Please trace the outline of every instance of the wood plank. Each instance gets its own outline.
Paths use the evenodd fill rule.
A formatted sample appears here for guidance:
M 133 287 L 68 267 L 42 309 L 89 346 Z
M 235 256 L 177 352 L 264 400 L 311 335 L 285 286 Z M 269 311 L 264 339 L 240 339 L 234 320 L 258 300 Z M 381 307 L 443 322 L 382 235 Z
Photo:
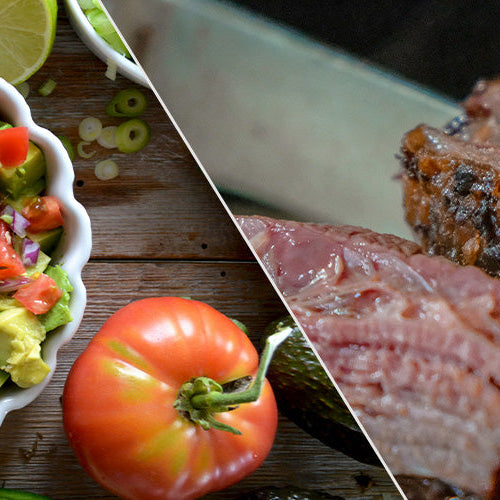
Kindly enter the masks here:
M 89 300 L 84 319 L 74 339 L 60 351 L 58 366 L 53 378 L 41 397 L 29 406 L 9 414 L 0 429 L 0 483 L 8 487 L 25 489 L 51 496 L 54 500 L 76 498 L 115 498 L 87 477 L 77 462 L 64 436 L 60 400 L 66 377 L 71 365 L 110 314 L 133 300 L 160 295 L 190 296 L 206 302 L 231 317 L 238 318 L 248 326 L 256 342 L 265 325 L 286 312 L 258 265 L 250 263 L 213 262 L 209 263 L 177 262 L 92 262 L 86 268 L 84 274 Z M 212 499 L 231 499 L 248 490 L 266 485 L 290 484 L 319 487 L 355 499 L 379 499 L 382 493 L 395 492 L 394 487 L 384 471 L 358 463 L 323 445 L 281 415 L 278 433 L 273 450 L 263 466 L 251 476 L 229 489 L 206 497 Z M 368 474 L 375 483 L 364 492 L 356 480 L 358 474 Z

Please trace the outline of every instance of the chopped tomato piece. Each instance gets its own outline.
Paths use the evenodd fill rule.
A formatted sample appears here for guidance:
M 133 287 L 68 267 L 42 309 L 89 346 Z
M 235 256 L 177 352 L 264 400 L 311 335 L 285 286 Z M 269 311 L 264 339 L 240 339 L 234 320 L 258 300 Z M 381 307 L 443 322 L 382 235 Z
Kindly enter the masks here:
M 34 200 L 22 209 L 21 213 L 30 223 L 27 229 L 30 232 L 36 233 L 56 228 L 63 225 L 62 209 L 61 204 L 57 198 L 53 196 L 48 195 L 46 196 L 36 197 Z
M 47 312 L 52 308 L 62 295 L 62 292 L 52 278 L 42 273 L 36 280 L 19 288 L 13 296 L 17 300 L 29 310 L 35 314 L 43 314 Z
M 10 127 L 12 128 L 0 129 L 0 164 L 4 167 L 16 167 L 24 163 L 27 157 L 29 146 L 29 133 L 27 127 Z
M 7 239 L 2 237 L 0 240 L 0 280 L 6 280 L 4 279 L 15 277 L 25 272 L 25 268 L 21 259 Z

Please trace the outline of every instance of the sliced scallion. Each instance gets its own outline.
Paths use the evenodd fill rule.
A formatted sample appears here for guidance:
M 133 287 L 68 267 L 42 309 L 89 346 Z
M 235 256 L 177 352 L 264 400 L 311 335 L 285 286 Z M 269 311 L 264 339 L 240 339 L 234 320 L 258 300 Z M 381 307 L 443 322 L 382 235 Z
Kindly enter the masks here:
M 119 91 L 108 104 L 106 108 L 106 111 L 108 115 L 116 117 L 123 117 L 134 118 L 140 116 L 145 110 L 147 106 L 147 101 L 145 95 L 139 90 L 135 88 L 130 88 Z
M 89 142 L 93 141 L 97 139 L 101 133 L 103 127 L 101 122 L 98 118 L 92 117 L 86 117 L 80 122 L 78 130 L 80 138 L 84 141 Z
M 117 147 L 116 136 L 116 131 L 118 127 L 116 126 L 107 126 L 102 129 L 101 133 L 97 139 L 97 143 L 103 147 L 107 149 L 112 149 Z
M 106 159 L 101 161 L 96 164 L 94 170 L 96 177 L 100 180 L 109 180 L 114 178 L 119 175 L 119 168 L 117 164 L 114 160 L 110 159 Z
M 82 141 L 78 143 L 77 148 L 78 155 L 82 158 L 88 159 L 94 156 L 96 152 L 97 151 L 86 152 L 84 149 L 85 147 L 90 145 L 90 142 L 84 141 Z
M 149 143 L 151 134 L 149 125 L 141 119 L 134 118 L 119 125 L 116 131 L 116 139 L 118 150 L 124 153 L 133 153 L 138 151 L 145 147 Z
M 70 140 L 65 136 L 59 135 L 58 137 L 68 153 L 69 157 L 71 161 L 74 161 L 75 156 L 75 152 L 72 144 Z
M 105 74 L 106 77 L 111 80 L 114 81 L 116 80 L 118 66 L 116 62 L 108 58 L 107 61 L 107 66 Z
M 49 96 L 53 92 L 56 87 L 57 83 L 52 79 L 48 78 L 50 79 L 45 80 L 42 85 L 38 88 L 38 93 L 42 96 Z

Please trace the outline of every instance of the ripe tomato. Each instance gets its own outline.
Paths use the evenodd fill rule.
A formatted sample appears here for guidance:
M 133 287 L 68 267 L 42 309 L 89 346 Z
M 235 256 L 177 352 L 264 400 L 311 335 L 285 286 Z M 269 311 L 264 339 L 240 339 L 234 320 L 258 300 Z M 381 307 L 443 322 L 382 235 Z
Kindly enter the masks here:
M 29 146 L 29 133 L 27 127 L 11 127 L 0 130 L 0 164 L 4 167 L 16 167 L 24 163 L 27 157 Z
M 25 268 L 21 259 L 12 246 L 10 232 L 8 226 L 4 221 L 0 220 L 0 280 L 7 280 L 5 279 L 16 277 L 25 272 Z
M 181 389 L 189 387 L 194 378 L 207 377 L 221 385 L 254 376 L 258 367 L 258 355 L 247 336 L 228 318 L 208 305 L 188 299 L 163 297 L 139 300 L 124 307 L 109 318 L 76 361 L 68 376 L 63 395 L 63 418 L 66 435 L 84 469 L 100 484 L 123 499 L 166 500 L 194 499 L 210 492 L 225 488 L 241 479 L 259 467 L 271 449 L 277 426 L 277 409 L 273 392 L 266 379 L 258 401 L 233 406 L 213 415 L 217 421 L 240 430 L 241 436 L 213 427 L 206 429 L 193 422 L 186 412 L 173 408 Z M 202 419 L 211 417 L 200 411 Z
M 36 233 L 49 230 L 54 229 L 63 225 L 63 220 L 61 204 L 57 198 L 53 196 L 47 195 L 45 196 L 37 197 L 30 203 L 22 209 L 21 213 L 30 223 L 28 227 L 29 232 Z
M 27 309 L 35 314 L 42 314 L 46 313 L 52 308 L 62 295 L 62 291 L 51 277 L 42 273 L 37 279 L 30 283 L 19 288 L 13 296 L 18 301 L 26 307 Z

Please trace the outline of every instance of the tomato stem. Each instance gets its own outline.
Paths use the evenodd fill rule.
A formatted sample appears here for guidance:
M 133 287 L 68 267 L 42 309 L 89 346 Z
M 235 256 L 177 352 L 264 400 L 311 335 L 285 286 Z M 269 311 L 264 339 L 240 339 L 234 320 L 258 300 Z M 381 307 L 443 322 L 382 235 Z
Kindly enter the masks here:
M 277 347 L 291 334 L 295 327 L 279 323 L 276 332 L 267 338 L 256 375 L 249 387 L 231 392 L 225 392 L 220 384 L 206 377 L 198 377 L 184 384 L 174 405 L 177 410 L 184 414 L 193 422 L 205 429 L 213 428 L 237 434 L 242 433 L 234 428 L 216 420 L 212 414 L 229 411 L 241 404 L 257 401 L 261 395 L 267 371 Z

